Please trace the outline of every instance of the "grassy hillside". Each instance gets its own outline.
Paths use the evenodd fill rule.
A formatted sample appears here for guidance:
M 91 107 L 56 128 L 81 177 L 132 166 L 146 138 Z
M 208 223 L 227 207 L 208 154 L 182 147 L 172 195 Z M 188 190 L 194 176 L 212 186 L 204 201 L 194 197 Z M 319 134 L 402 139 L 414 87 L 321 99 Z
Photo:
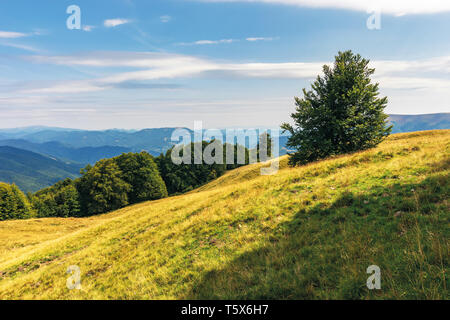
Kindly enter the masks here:
M 200 189 L 185 195 L 139 204 L 105 215 L 83 219 L 42 219 L 0 222 L 0 299 L 162 299 L 207 298 L 250 299 L 254 298 L 287 299 L 349 298 L 358 299 L 448 299 L 450 282 L 448 278 L 450 229 L 449 188 L 450 154 L 450 130 L 437 131 L 394 135 L 375 149 L 294 168 L 286 168 L 286 158 L 282 158 L 282 168 L 275 176 L 259 176 L 260 164 L 234 170 Z M 366 287 L 366 268 L 373 263 L 381 267 L 381 290 L 370 291 Z M 66 289 L 67 267 L 77 264 L 81 270 L 82 290 Z
M 45 156 L 29 151 L 7 146 L 0 146 L 0 181 L 8 183 L 15 183 L 23 192 L 33 192 L 52 185 L 58 181 L 67 178 L 75 178 L 79 176 L 79 171 L 82 165 L 71 164 L 67 164 L 59 160 Z

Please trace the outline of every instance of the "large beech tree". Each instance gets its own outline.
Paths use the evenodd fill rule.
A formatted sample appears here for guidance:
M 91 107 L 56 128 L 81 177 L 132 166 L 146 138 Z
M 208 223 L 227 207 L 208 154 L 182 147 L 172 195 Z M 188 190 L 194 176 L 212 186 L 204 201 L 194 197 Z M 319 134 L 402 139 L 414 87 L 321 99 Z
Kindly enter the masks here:
M 296 165 L 303 164 L 334 155 L 372 148 L 381 142 L 390 132 L 392 127 L 387 125 L 388 115 L 383 112 L 387 104 L 387 97 L 379 97 L 378 83 L 372 83 L 371 77 L 376 70 L 369 67 L 369 60 L 363 58 L 358 54 L 354 54 L 350 51 L 339 52 L 332 67 L 327 65 L 323 66 L 323 75 L 316 78 L 309 91 L 303 88 L 303 98 L 295 97 L 296 112 L 292 114 L 294 124 L 283 123 L 282 128 L 292 134 L 286 146 L 296 148 L 296 152 L 290 155 L 290 165 Z

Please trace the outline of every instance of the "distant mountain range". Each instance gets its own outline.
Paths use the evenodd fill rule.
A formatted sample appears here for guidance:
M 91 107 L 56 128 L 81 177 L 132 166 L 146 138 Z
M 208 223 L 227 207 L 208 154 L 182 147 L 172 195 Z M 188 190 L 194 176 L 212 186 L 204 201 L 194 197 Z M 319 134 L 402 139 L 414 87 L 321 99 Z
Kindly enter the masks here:
M 177 128 L 161 128 L 138 130 L 129 130 L 115 129 L 100 131 L 35 126 L 30 127 L 7 129 L 0 129 L 0 146 L 13 147 L 9 149 L 1 147 L 0 160 L 0 181 L 15 182 L 23 191 L 34 191 L 42 187 L 48 186 L 60 179 L 78 176 L 79 169 L 89 163 L 93 164 L 101 159 L 113 157 L 125 152 L 139 152 L 144 150 L 155 156 L 165 152 L 173 146 L 171 139 L 172 132 Z M 390 115 L 389 121 L 394 125 L 393 133 L 440 129 L 450 129 L 450 113 L 440 113 L 438 114 L 410 115 Z M 282 135 L 280 139 L 280 156 L 288 152 L 286 146 L 288 136 Z
M 74 164 L 68 164 L 58 159 L 48 157 L 29 151 L 7 146 L 0 146 L 0 181 L 10 183 L 14 183 L 21 189 L 27 192 L 29 191 L 33 192 L 53 184 L 60 180 L 67 178 L 75 178 L 79 176 L 79 172 L 82 166 Z
M 394 125 L 393 129 L 393 133 L 409 132 L 418 131 L 430 130 L 443 129 L 450 129 L 450 113 L 438 113 L 436 114 L 412 115 L 390 115 L 389 120 Z
M 35 143 L 42 144 L 48 142 L 58 142 L 65 146 L 70 148 L 99 147 L 111 146 L 118 147 L 124 147 L 135 152 L 145 150 L 152 154 L 157 155 L 169 149 L 173 145 L 170 141 L 171 135 L 175 128 L 144 129 L 136 132 L 132 131 L 127 131 L 115 129 L 100 131 L 75 130 L 71 129 L 65 130 L 50 128 L 44 130 L 33 132 L 9 132 L 0 130 L 0 134 L 9 139 L 20 139 Z
M 60 142 L 54 141 L 40 143 L 36 143 L 21 139 L 10 139 L 8 140 L 0 140 L 0 146 L 11 146 L 60 159 L 66 162 L 82 164 L 92 164 L 104 158 L 111 158 L 123 153 L 132 152 L 130 148 L 114 146 L 88 147 L 76 148 L 68 147 Z

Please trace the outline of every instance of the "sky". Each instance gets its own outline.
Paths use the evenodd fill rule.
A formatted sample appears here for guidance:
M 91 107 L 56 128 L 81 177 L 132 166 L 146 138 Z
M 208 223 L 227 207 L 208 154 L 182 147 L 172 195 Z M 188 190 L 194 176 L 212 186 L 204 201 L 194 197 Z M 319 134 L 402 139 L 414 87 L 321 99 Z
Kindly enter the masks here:
M 289 120 L 294 108 L 294 96 L 302 97 L 302 88 L 308 89 L 325 64 L 331 64 L 338 51 L 351 50 L 368 59 L 376 70 L 373 81 L 380 83 L 380 94 L 389 98 L 386 112 L 392 114 L 416 114 L 450 112 L 450 1 L 386 0 L 373 1 L 357 0 L 147 0 L 57 0 L 2 0 L 0 4 L 0 128 L 40 125 L 87 129 L 178 127 L 193 127 L 194 121 L 203 121 L 203 128 L 254 127 L 275 127 Z

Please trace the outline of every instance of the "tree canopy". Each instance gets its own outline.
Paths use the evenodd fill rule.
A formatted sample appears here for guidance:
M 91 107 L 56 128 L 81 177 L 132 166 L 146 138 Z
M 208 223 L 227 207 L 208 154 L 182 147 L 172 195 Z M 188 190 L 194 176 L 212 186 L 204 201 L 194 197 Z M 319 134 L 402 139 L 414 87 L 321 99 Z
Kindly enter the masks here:
M 169 150 L 155 159 L 162 177 L 166 185 L 169 194 L 178 194 L 192 190 L 204 184 L 221 176 L 227 171 L 249 163 L 249 150 L 244 146 L 237 144 L 223 144 L 218 140 L 196 142 L 201 145 L 202 154 L 207 148 L 216 147 L 216 150 L 213 149 L 212 156 L 216 156 L 215 152 L 222 150 L 221 163 L 206 163 L 204 158 L 199 164 L 195 164 L 195 142 L 185 146 L 179 150 L 180 157 L 190 150 L 190 163 L 175 164 L 172 160 L 172 152 L 174 152 L 174 147 Z M 234 155 L 231 163 L 227 163 L 226 158 L 227 149 L 232 150 Z M 243 155 L 242 159 L 239 164 L 239 153 Z
M 72 217 L 89 216 L 104 213 L 121 208 L 127 205 L 149 200 L 159 199 L 167 196 L 167 189 L 159 173 L 152 156 L 145 152 L 139 153 L 128 153 L 109 159 L 100 160 L 93 166 L 89 165 L 80 171 L 82 176 L 75 180 L 68 179 L 58 182 L 53 186 L 42 190 L 30 196 L 33 205 L 39 217 Z
M 0 182 L 0 220 L 15 219 L 24 219 L 32 217 L 33 213 L 32 209 L 27 199 L 20 189 L 16 185 L 12 185 Z
M 79 193 L 71 179 L 66 179 L 59 182 L 52 186 L 39 191 L 30 197 L 34 208 L 36 211 L 38 217 L 77 217 L 81 215 Z
M 282 128 L 291 134 L 286 146 L 296 148 L 298 151 L 290 155 L 290 165 L 303 164 L 330 156 L 362 150 L 376 146 L 389 134 L 392 128 L 386 125 L 387 116 L 384 111 L 388 101 L 387 97 L 379 98 L 378 83 L 372 83 L 371 78 L 376 69 L 369 68 L 369 60 L 363 58 L 358 54 L 354 54 L 350 51 L 340 52 L 335 58 L 334 67 L 323 65 L 323 76 L 318 76 L 312 85 L 310 90 L 303 89 L 303 98 L 295 97 L 296 112 L 291 115 L 294 121 L 294 125 L 283 123 Z

